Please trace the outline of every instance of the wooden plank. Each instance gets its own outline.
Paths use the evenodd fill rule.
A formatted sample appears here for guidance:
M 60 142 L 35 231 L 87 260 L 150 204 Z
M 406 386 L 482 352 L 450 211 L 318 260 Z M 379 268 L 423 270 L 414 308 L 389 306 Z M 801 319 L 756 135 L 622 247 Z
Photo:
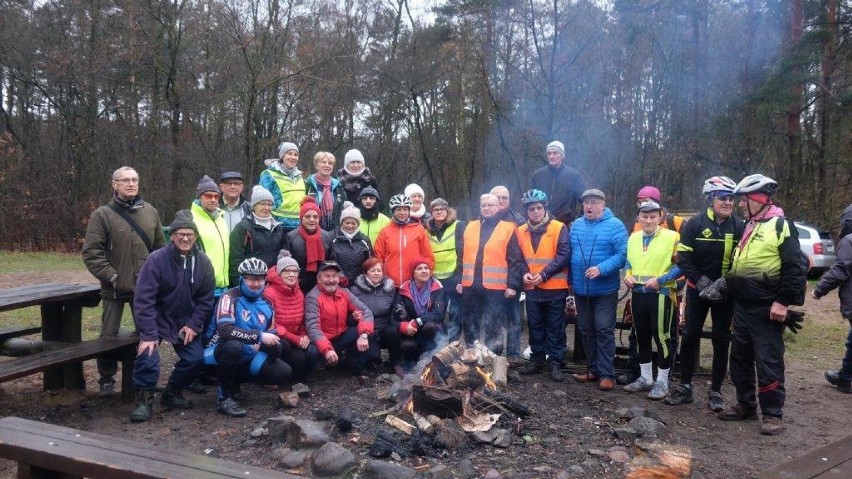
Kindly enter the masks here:
M 4 341 L 8 339 L 34 334 L 40 333 L 42 328 L 37 326 L 35 327 L 14 327 L 0 328 L 0 341 Z
M 13 288 L 0 290 L 0 312 L 54 302 L 64 302 L 77 299 L 86 299 L 93 300 L 100 297 L 100 285 L 87 285 L 56 283 L 47 283 L 38 285 Z
M 102 355 L 114 352 L 118 352 L 125 348 L 131 348 L 139 342 L 136 336 L 122 336 L 115 338 L 99 338 L 84 342 L 71 344 L 57 349 L 0 362 L 0 382 L 23 377 L 47 369 L 48 367 L 86 360 Z
M 790 461 L 774 469 L 765 472 L 758 476 L 761 479 L 809 479 L 819 477 L 849 477 L 852 472 L 852 434 L 838 441 L 829 444 Z M 835 476 L 835 469 L 847 472 Z
M 92 478 L 156 478 L 175 477 L 198 478 L 274 478 L 295 479 L 299 477 L 280 472 L 190 453 L 177 452 L 125 439 L 13 417 L 0 418 L 0 456 L 27 464 Z

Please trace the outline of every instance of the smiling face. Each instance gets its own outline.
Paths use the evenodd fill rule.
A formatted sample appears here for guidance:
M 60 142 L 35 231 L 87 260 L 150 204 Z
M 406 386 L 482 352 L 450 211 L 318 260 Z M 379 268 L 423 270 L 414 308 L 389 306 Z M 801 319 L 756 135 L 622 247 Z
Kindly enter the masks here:
M 423 205 L 424 197 L 419 193 L 414 193 L 410 195 L 410 198 L 412 202 L 412 209 L 417 210 Z
M 255 291 L 259 291 L 263 289 L 266 281 L 265 276 L 257 275 L 244 275 L 243 280 L 245 284 L 250 290 Z
M 299 269 L 291 266 L 288 266 L 281 271 L 279 275 L 285 285 L 291 287 L 295 285 L 298 281 Z
M 305 230 L 312 234 L 318 228 L 319 220 L 319 215 L 317 211 L 313 210 L 307 210 L 301 219 L 301 223 Z
M 336 270 L 332 269 L 328 269 L 319 273 L 318 278 L 318 283 L 323 290 L 328 293 L 333 293 L 336 291 L 339 284 L 339 279 L 340 273 Z
M 383 267 L 381 263 L 379 263 L 370 268 L 365 274 L 368 279 L 374 284 L 380 284 L 380 283 L 384 277 L 383 271 Z
M 354 160 L 349 162 L 346 168 L 353 174 L 357 174 L 363 171 L 364 169 L 364 163 L 360 161 Z
M 413 272 L 413 278 L 418 285 L 421 285 L 427 281 L 431 276 L 431 272 L 428 264 L 422 263 L 415 268 Z
M 359 227 L 359 221 L 353 218 L 347 217 L 341 221 L 341 230 L 348 234 L 353 234 L 357 232 Z
M 334 169 L 335 159 L 331 153 L 325 152 L 319 152 L 314 159 L 314 166 L 319 177 L 324 179 L 329 178 L 332 174 Z
M 222 192 L 225 201 L 232 203 L 240 197 L 244 189 L 244 184 L 242 180 L 236 179 L 229 179 L 219 184 L 219 187 Z
M 273 202 L 266 200 L 256 203 L 252 210 L 256 217 L 261 218 L 267 218 L 271 216 L 271 212 L 273 207 Z
M 175 246 L 175 247 L 181 255 L 185 255 L 189 253 L 193 246 L 196 240 L 196 233 L 190 228 L 180 228 L 170 233 L 170 239 Z
M 296 150 L 289 150 L 285 152 L 281 159 L 284 165 L 287 169 L 291 169 L 295 168 L 298 164 L 299 156 L 299 152 Z
M 121 199 L 125 201 L 131 200 L 138 195 L 139 189 L 139 178 L 138 174 L 135 170 L 122 168 L 114 173 L 112 181 L 112 188 Z
M 725 219 L 731 216 L 733 212 L 733 206 L 736 198 L 732 195 L 722 195 L 714 196 L 712 203 L 712 207 L 714 215 L 722 219 Z
M 410 208 L 407 206 L 397 206 L 393 211 L 394 218 L 401 222 L 405 222 L 409 219 L 410 215 Z

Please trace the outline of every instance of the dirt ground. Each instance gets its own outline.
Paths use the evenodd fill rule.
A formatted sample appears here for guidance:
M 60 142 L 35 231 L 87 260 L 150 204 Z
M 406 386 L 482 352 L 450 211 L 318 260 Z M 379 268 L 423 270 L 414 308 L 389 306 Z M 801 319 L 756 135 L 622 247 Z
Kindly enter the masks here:
M 572 380 L 556 384 L 543 375 L 522 377 L 520 382 L 509 381 L 508 393 L 530 405 L 534 414 L 520 423 L 503 421 L 501 425 L 516 432 L 511 446 L 504 449 L 471 443 L 452 451 L 428 450 L 426 455 L 403 454 L 401 463 L 424 473 L 440 463 L 453 470 L 462 459 L 470 459 L 481 476 L 493 467 L 508 477 L 551 478 L 575 464 L 584 468 L 584 477 L 614 478 L 623 476 L 624 466 L 599 453 L 615 446 L 631 446 L 614 435 L 613 428 L 624 424 L 616 412 L 619 408 L 637 405 L 650 407 L 669 428 L 663 442 L 690 447 L 693 460 L 693 478 L 747 478 L 849 435 L 852 425 L 852 397 L 839 393 L 822 379 L 822 366 L 839 364 L 840 357 L 824 358 L 818 350 L 797 360 L 787 358 L 785 432 L 777 437 L 759 436 L 759 421 L 727 423 L 718 420 L 705 406 L 709 376 L 696 377 L 696 403 L 679 407 L 666 406 L 620 390 L 606 393 Z M 157 404 L 151 422 L 133 425 L 127 418 L 134 405 L 121 403 L 118 398 L 98 399 L 94 361 L 86 363 L 87 391 L 50 393 L 41 391 L 41 374 L 4 383 L 0 389 L 0 415 L 13 415 L 149 443 L 166 448 L 194 452 L 275 469 L 277 463 L 270 452 L 276 447 L 267 438 L 252 439 L 249 434 L 265 419 L 283 413 L 275 407 L 276 391 L 253 385 L 246 386 L 248 416 L 236 420 L 215 413 L 215 392 L 191 396 L 196 408 L 185 412 L 165 411 Z M 333 440 L 351 449 L 362 459 L 368 459 L 369 446 L 379 429 L 387 429 L 382 417 L 372 418 L 367 415 L 392 406 L 375 399 L 379 386 L 374 381 L 362 386 L 338 370 L 321 371 L 310 386 L 312 396 L 302 401 L 297 409 L 286 412 L 299 417 L 312 418 L 314 409 L 322 408 L 335 412 L 346 405 L 355 411 L 355 431 L 342 435 L 335 432 L 332 421 L 326 424 Z M 0 288 L 46 281 L 91 282 L 91 277 L 84 273 L 52 274 L 18 273 L 0 275 Z M 808 300 L 805 328 L 840 322 L 836 294 L 817 302 Z M 0 459 L 0 477 L 15 477 L 14 463 Z M 728 381 L 722 390 L 727 402 L 733 401 L 734 389 Z M 172 359 L 166 354 L 163 361 L 165 374 Z M 308 476 L 308 471 L 299 469 L 287 472 Z M 702 348 L 710 348 L 709 341 L 702 341 Z M 835 339 L 842 344 L 846 336 Z

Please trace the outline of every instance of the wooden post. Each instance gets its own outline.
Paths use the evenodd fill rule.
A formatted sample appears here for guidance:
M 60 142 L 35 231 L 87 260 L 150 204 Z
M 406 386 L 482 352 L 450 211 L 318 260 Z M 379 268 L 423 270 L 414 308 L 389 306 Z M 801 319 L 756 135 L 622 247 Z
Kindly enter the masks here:
M 51 347 L 50 342 L 55 342 L 62 341 L 63 334 L 62 315 L 62 307 L 61 303 L 49 303 L 40 305 L 42 324 L 42 338 L 45 342 L 44 347 L 46 351 Z M 63 369 L 60 367 L 46 369 L 43 374 L 43 388 L 46 390 L 53 390 L 65 388 L 65 379 Z
M 62 342 L 75 343 L 82 341 L 82 315 L 83 301 L 75 300 L 64 304 L 62 308 Z M 85 390 L 85 379 L 83 373 L 83 366 L 82 362 L 68 364 L 63 366 L 64 388 L 71 390 Z

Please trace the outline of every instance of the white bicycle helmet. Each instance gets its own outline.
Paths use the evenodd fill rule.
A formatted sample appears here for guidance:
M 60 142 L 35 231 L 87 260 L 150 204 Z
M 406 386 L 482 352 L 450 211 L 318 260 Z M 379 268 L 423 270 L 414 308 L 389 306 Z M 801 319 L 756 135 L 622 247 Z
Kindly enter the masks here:
M 714 176 L 705 181 L 701 192 L 706 195 L 716 192 L 720 192 L 733 193 L 737 185 L 733 180 L 725 176 Z
M 389 201 L 389 208 L 392 213 L 396 207 L 407 207 L 412 208 L 413 204 L 410 198 L 404 194 L 398 194 L 391 197 Z
M 763 193 L 771 196 L 777 191 L 778 183 L 774 180 L 761 174 L 752 174 L 742 179 L 736 186 L 733 191 L 734 194 L 739 195 L 751 193 Z
M 268 268 L 265 262 L 255 257 L 244 259 L 238 268 L 239 275 L 266 276 Z

